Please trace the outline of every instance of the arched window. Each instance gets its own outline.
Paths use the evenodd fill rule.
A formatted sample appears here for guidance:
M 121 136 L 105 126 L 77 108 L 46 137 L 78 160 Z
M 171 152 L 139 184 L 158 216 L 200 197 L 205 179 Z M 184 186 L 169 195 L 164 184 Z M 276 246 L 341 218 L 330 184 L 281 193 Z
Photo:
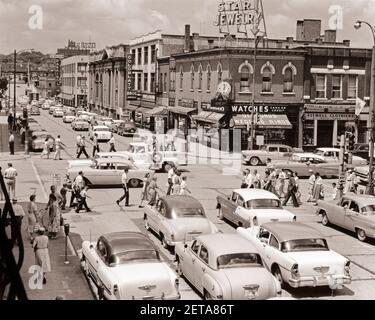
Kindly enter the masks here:
M 270 67 L 268 66 L 267 66 L 263 68 L 262 77 L 262 92 L 271 92 L 272 82 L 272 71 Z
M 240 71 L 240 92 L 250 92 L 250 70 L 248 66 L 243 66 Z
M 99 76 L 100 75 L 96 74 L 95 83 L 95 97 L 98 98 L 99 96 Z
M 211 87 L 211 67 L 209 64 L 207 67 L 207 91 L 210 91 Z
M 217 68 L 218 78 L 218 83 L 219 85 L 222 81 L 222 68 L 221 63 L 219 63 Z
M 293 92 L 293 72 L 292 68 L 289 67 L 285 69 L 284 78 L 284 92 Z
M 200 64 L 198 71 L 198 89 L 201 90 L 202 90 L 202 86 L 203 76 L 202 67 Z
M 183 73 L 183 69 L 181 65 L 180 67 L 180 84 L 179 86 L 182 91 L 183 87 L 183 78 L 184 74 Z
M 194 77 L 195 75 L 194 66 L 191 66 L 190 75 L 191 73 L 191 90 L 194 90 L 194 79 L 195 81 Z

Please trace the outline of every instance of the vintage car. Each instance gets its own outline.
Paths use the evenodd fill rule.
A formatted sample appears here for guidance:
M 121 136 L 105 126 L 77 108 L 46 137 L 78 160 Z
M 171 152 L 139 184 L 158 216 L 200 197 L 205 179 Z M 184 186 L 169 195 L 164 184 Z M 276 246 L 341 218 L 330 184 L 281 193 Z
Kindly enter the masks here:
M 130 169 L 127 174 L 128 182 L 128 186 L 134 188 L 141 187 L 143 183 L 143 179 L 146 173 L 152 173 L 152 171 L 145 169 L 141 169 L 135 166 L 132 161 L 116 158 L 103 158 L 94 160 L 92 164 L 86 167 L 76 167 L 68 168 L 68 172 L 73 180 L 82 170 L 86 179 L 86 183 L 91 187 L 106 187 L 104 186 L 122 187 L 121 178 L 125 168 Z
M 90 126 L 88 122 L 79 117 L 80 118 L 76 118 L 71 124 L 72 129 L 75 131 L 88 131 Z
M 274 193 L 261 189 L 237 189 L 232 191 L 231 195 L 227 197 L 221 196 L 217 196 L 217 209 L 220 211 L 218 215 L 221 220 L 226 219 L 238 226 L 248 227 L 261 224 L 266 222 L 277 221 L 296 221 L 296 216 L 282 207 L 281 201 Z
M 50 106 L 49 111 L 48 113 L 52 115 L 54 111 L 57 107 L 55 106 Z
M 58 118 L 58 117 L 60 118 L 61 116 L 61 119 L 64 115 L 64 113 L 62 109 L 60 108 L 55 108 L 53 112 L 53 117 Z
M 155 206 L 149 205 L 145 207 L 144 220 L 146 230 L 153 230 L 159 237 L 162 244 L 165 248 L 169 248 L 174 247 L 176 243 L 192 241 L 194 237 L 203 234 L 209 234 L 218 232 L 218 230 L 214 224 L 207 219 L 203 206 L 198 200 L 190 196 L 174 195 L 159 198 Z
M 133 135 L 137 130 L 136 124 L 133 122 L 129 122 L 131 121 L 123 123 L 122 123 L 118 126 L 117 131 L 118 134 L 122 136 Z
M 97 242 L 84 241 L 82 244 L 82 251 L 81 266 L 86 275 L 92 279 L 98 290 L 99 299 L 118 300 L 150 300 L 161 299 L 165 300 L 180 299 L 179 285 L 179 281 L 176 275 L 166 262 L 162 262 L 158 251 L 151 241 L 143 234 L 139 232 L 116 232 L 100 236 Z
M 338 163 L 339 161 L 340 148 L 317 148 L 313 153 L 323 157 L 324 157 L 325 160 L 329 162 L 330 161 Z M 358 166 L 365 165 L 367 164 L 367 160 L 362 158 L 358 156 L 353 156 L 352 163 L 352 165 L 356 165 Z
M 368 184 L 369 170 L 369 166 L 356 166 L 358 167 L 354 167 L 354 172 L 358 178 L 360 184 L 366 185 Z
M 279 169 L 283 170 L 288 173 L 297 172 L 299 177 L 306 177 L 311 175 L 311 170 L 314 172 L 319 172 L 321 176 L 324 176 L 330 178 L 335 177 L 339 175 L 339 167 L 338 163 L 331 161 L 327 161 L 324 157 L 311 153 L 294 153 L 290 159 L 282 161 L 277 161 L 273 162 L 273 166 L 275 169 Z
M 281 294 L 281 287 L 278 281 L 264 266 L 261 258 L 255 247 L 252 246 L 247 240 L 236 234 L 228 234 L 220 233 L 216 234 L 198 236 L 190 245 L 182 243 L 177 244 L 175 250 L 175 255 L 177 263 L 177 272 L 188 280 L 206 300 L 216 299 L 223 300 L 261 300 L 272 298 Z
M 246 229 L 242 228 L 237 228 L 237 233 L 247 239 L 257 250 L 260 254 L 266 266 L 279 281 L 281 285 L 288 284 L 293 288 L 304 287 L 329 286 L 332 289 L 342 289 L 342 285 L 351 283 L 350 268 L 350 261 L 346 258 L 335 252 L 329 249 L 327 242 L 320 232 L 308 225 L 297 222 L 272 222 Z
M 273 161 L 278 160 L 288 159 L 296 150 L 289 146 L 280 144 L 267 144 L 262 146 L 259 150 L 248 150 L 242 151 L 242 159 L 244 163 L 249 164 L 253 166 L 261 165 L 266 163 L 267 157 Z
M 37 115 L 37 116 L 41 114 L 39 109 L 38 105 L 32 105 L 30 111 L 30 115 L 32 116 Z
M 322 224 L 326 226 L 331 223 L 331 224 L 336 225 L 356 233 L 357 237 L 360 241 L 365 241 L 367 237 L 371 238 L 375 238 L 375 197 L 367 195 L 360 195 L 352 193 L 348 193 L 339 200 L 325 201 L 318 200 L 317 214 L 321 215 L 322 220 Z
M 63 116 L 63 122 L 66 123 L 71 123 L 76 119 L 75 115 L 69 114 L 71 115 L 67 114 Z
M 32 132 L 32 151 L 40 151 L 44 149 L 45 141 L 47 137 L 49 140 L 50 150 L 52 151 L 54 148 L 54 144 L 55 140 L 51 134 L 45 131 L 36 131 Z
M 89 137 L 92 141 L 94 139 L 94 135 L 97 134 L 97 138 L 98 142 L 107 142 L 111 139 L 112 135 L 110 128 L 104 125 L 100 125 L 96 126 L 93 126 L 93 127 L 89 129 Z
M 47 102 L 45 102 L 42 106 L 42 110 L 49 110 L 50 108 L 50 104 Z

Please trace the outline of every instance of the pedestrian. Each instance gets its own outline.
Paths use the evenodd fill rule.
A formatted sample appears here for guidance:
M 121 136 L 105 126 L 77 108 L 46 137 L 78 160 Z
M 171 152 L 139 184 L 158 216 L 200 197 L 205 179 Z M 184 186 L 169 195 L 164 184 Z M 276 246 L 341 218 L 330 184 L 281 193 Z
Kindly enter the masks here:
M 95 133 L 93 139 L 93 146 L 92 157 L 94 158 L 96 153 L 99 153 L 100 151 L 98 139 L 98 135 L 99 134 Z
M 299 187 L 299 180 L 298 173 L 296 172 L 294 172 L 293 175 L 295 181 L 296 187 L 296 194 L 295 192 L 297 200 L 297 201 L 299 205 L 302 205 L 301 197 L 301 193 Z
M 115 135 L 111 134 L 111 137 L 109 141 L 110 147 L 109 152 L 117 152 L 115 148 L 115 141 L 114 136 Z
M 346 173 L 346 181 L 344 190 L 344 194 L 349 193 L 347 192 L 352 192 L 353 188 L 353 184 L 354 176 L 353 172 L 350 168 Z
M 70 208 L 74 207 L 74 200 L 77 199 L 77 204 L 79 203 L 80 195 L 81 192 L 85 186 L 84 177 L 82 170 L 81 172 L 80 170 L 78 175 L 74 180 L 72 184 L 72 193 L 70 203 Z
M 246 189 L 247 187 L 247 182 L 246 184 L 248 172 L 245 170 L 244 169 L 243 174 L 241 181 L 241 189 Z
M 332 183 L 332 189 L 333 187 L 332 194 L 332 200 L 336 200 L 337 198 L 338 188 L 337 190 L 337 185 L 336 183 Z
M 25 142 L 25 135 L 26 131 L 23 125 L 20 130 L 21 140 L 21 144 L 23 144 L 24 146 Z
M 55 146 L 56 150 L 55 151 L 54 160 L 62 160 L 61 155 L 61 150 L 63 150 L 66 146 L 61 140 L 61 138 L 59 134 L 55 140 Z
M 64 183 L 61 189 L 60 188 L 60 193 L 61 199 L 59 205 L 61 209 L 61 210 L 65 210 L 66 208 L 67 198 L 66 196 L 68 191 L 67 187 L 68 186 Z
M 10 131 L 9 139 L 8 142 L 9 140 L 9 145 L 10 155 L 14 155 L 14 145 L 15 141 L 13 140 L 15 140 L 14 135 L 12 131 Z
M 289 180 L 288 187 L 288 192 L 285 197 L 283 204 L 285 206 L 286 206 L 291 196 L 293 203 L 294 207 L 299 207 L 299 204 L 296 197 L 297 187 L 294 175 L 291 175 L 289 172 L 288 175 Z
M 286 178 L 287 178 L 285 173 L 283 169 L 282 169 L 278 171 L 278 176 L 277 180 L 278 184 L 278 194 L 280 198 L 286 197 L 285 196 L 285 182 Z
M 265 171 L 265 176 L 263 180 L 263 188 L 264 190 L 269 191 L 271 183 L 270 174 L 270 172 L 267 168 Z
M 178 195 L 180 192 L 180 188 L 181 180 L 180 175 L 181 177 L 181 172 L 178 170 L 177 169 L 173 177 L 172 195 Z
M 316 178 L 314 187 L 313 192 L 313 205 L 317 205 L 317 201 L 320 199 L 324 198 L 323 184 L 323 180 L 318 172 L 314 174 Z
M 266 161 L 266 167 L 268 170 L 273 169 L 274 169 L 274 167 L 272 163 L 272 160 L 269 158 L 267 158 Z
M 82 138 L 81 134 L 78 134 L 76 138 L 76 152 L 77 156 L 80 150 L 80 147 Z
M 157 190 L 160 190 L 157 184 L 157 177 L 158 176 L 154 175 L 151 180 L 151 181 L 149 185 L 148 191 L 150 198 L 149 205 L 152 206 L 156 205 L 156 202 L 158 194 Z
M 250 170 L 248 170 L 247 173 L 246 180 L 247 188 L 254 188 L 254 177 Z
M 87 212 L 91 212 L 91 209 L 88 207 L 86 198 L 92 198 L 87 195 L 88 189 L 88 188 L 86 185 L 80 193 L 80 196 L 78 205 L 75 212 L 78 213 L 83 208 L 81 207 L 85 207 L 86 211 Z
M 34 250 L 35 256 L 35 264 L 39 266 L 41 270 L 43 277 L 43 284 L 47 284 L 46 276 L 45 278 L 46 273 L 51 272 L 51 266 L 49 252 L 48 248 L 49 246 L 49 240 L 47 236 L 45 234 L 45 228 L 41 227 L 38 231 L 37 234 L 38 234 L 35 238 L 32 245 Z
M 173 177 L 175 173 L 176 169 L 175 165 L 173 164 L 172 163 L 170 170 L 168 172 L 167 180 L 168 186 L 167 193 L 165 194 L 170 195 L 172 190 L 173 184 Z
M 307 202 L 311 202 L 313 197 L 313 193 L 316 180 L 316 177 L 314 171 L 310 169 L 309 171 L 311 174 L 309 178 L 308 184 L 309 182 L 308 189 L 308 197 Z
M 4 172 L 4 176 L 10 200 L 11 199 L 16 197 L 15 187 L 16 189 L 16 178 L 18 174 L 16 169 L 13 167 L 12 163 L 8 163 L 8 167 Z
M 51 185 L 50 188 L 50 195 L 54 195 L 54 196 L 56 199 L 58 205 L 60 203 L 62 199 L 60 193 L 57 192 L 56 187 L 55 185 Z M 51 204 L 49 199 L 46 208 L 47 211 L 50 205 Z M 50 199 L 50 197 L 48 198 Z
M 254 188 L 259 189 L 260 189 L 261 185 L 261 179 L 259 174 L 257 170 L 255 169 L 253 172 L 253 182 Z
M 143 183 L 141 195 L 141 201 L 139 205 L 139 208 L 143 208 L 143 201 L 147 201 L 149 200 L 148 189 L 150 182 L 150 173 L 147 172 L 145 175 L 144 180 L 143 178 Z
M 358 192 L 359 181 L 359 177 L 353 172 L 353 180 L 352 184 L 353 186 L 352 191 L 357 194 Z
M 48 205 L 47 210 L 49 218 L 48 228 L 49 236 L 52 239 L 56 239 L 60 228 L 60 222 L 61 214 L 60 209 L 58 204 L 58 200 L 55 194 L 51 193 L 49 197 Z
M 180 193 L 178 194 L 183 195 L 188 195 L 188 193 L 191 194 L 191 192 L 187 186 L 186 180 L 187 182 L 187 177 L 185 176 L 183 176 L 182 179 L 180 186 Z
M 276 188 L 277 175 L 277 171 L 275 169 L 271 169 L 271 172 L 269 176 L 270 184 L 268 192 L 269 191 L 273 193 L 276 195 L 277 195 Z
M 124 193 L 116 202 L 119 207 L 121 201 L 125 199 L 125 206 L 128 207 L 129 205 L 129 195 L 128 180 L 127 176 L 129 169 L 127 168 L 125 168 L 121 178 L 122 184 L 122 186 Z
M 85 136 L 82 136 L 79 146 L 79 151 L 77 155 L 77 159 L 79 159 L 82 153 L 86 156 L 87 160 L 89 157 L 88 153 L 87 155 L 86 147 L 86 143 Z
M 44 148 L 41 155 L 41 158 L 43 158 L 43 156 L 47 156 L 47 159 L 49 159 L 50 153 L 50 147 L 51 149 L 50 141 L 48 137 L 47 136 L 44 142 Z
M 11 236 L 13 245 L 17 243 L 19 246 L 18 240 L 18 236 L 22 234 L 21 233 L 22 221 L 25 215 L 23 208 L 20 204 L 17 203 L 17 199 L 13 197 L 12 202 L 12 206 L 15 217 L 14 224 L 12 222 L 11 229 Z
M 37 223 L 39 222 L 39 218 L 37 210 L 37 206 L 35 202 L 36 198 L 36 195 L 34 194 L 30 196 L 29 199 L 30 200 L 27 207 L 28 217 L 28 230 L 31 244 L 34 238 L 34 234 L 36 230 Z
M 7 119 L 8 125 L 8 130 L 11 131 L 12 131 L 12 129 L 14 124 L 14 120 L 12 112 L 10 112 Z

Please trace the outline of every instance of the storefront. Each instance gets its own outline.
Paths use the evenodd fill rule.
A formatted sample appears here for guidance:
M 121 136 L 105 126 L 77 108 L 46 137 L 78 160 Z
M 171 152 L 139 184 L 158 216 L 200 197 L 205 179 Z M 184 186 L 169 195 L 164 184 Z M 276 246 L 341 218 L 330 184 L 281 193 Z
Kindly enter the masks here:
M 164 106 L 158 106 L 148 111 L 147 115 L 150 119 L 150 130 L 153 132 L 161 134 L 165 134 L 167 132 L 168 116 L 168 107 Z
M 170 112 L 169 128 L 172 129 L 176 129 L 180 130 L 178 131 L 183 133 L 184 137 L 187 137 L 191 128 L 192 119 L 191 116 L 198 112 L 196 108 L 185 107 L 179 106 L 174 106 L 176 107 L 171 107 L 167 110 Z

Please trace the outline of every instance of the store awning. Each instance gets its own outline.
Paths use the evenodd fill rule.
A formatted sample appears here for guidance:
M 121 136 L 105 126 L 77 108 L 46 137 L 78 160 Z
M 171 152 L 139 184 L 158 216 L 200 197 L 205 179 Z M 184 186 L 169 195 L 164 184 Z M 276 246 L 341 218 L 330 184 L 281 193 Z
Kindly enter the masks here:
M 60 98 L 68 100 L 72 100 L 74 99 L 74 95 L 72 94 L 60 93 L 59 96 Z
M 167 107 L 161 106 L 160 106 L 149 110 L 147 113 L 148 116 L 154 116 L 152 117 L 159 116 L 166 116 L 168 112 Z
M 234 115 L 232 119 L 234 123 L 234 126 L 237 127 L 251 126 L 251 115 Z
M 273 129 L 292 129 L 292 126 L 293 127 L 288 118 L 287 115 L 283 114 L 271 114 L 269 115 L 260 115 L 258 124 L 257 125 L 258 128 Z
M 125 109 L 125 110 L 134 111 L 138 109 L 139 107 L 140 106 L 132 105 L 127 105 Z
M 213 112 L 213 114 L 212 112 L 210 116 L 209 114 L 208 120 L 214 122 L 214 123 L 218 123 L 225 115 L 221 113 L 219 113 Z
M 179 106 L 174 106 L 176 107 L 171 107 L 167 110 L 169 111 L 176 114 L 187 115 L 191 113 L 196 111 L 196 109 L 194 108 L 183 107 Z
M 147 116 L 149 116 L 148 113 L 150 111 L 154 109 L 145 108 L 143 107 L 139 107 L 136 111 L 142 113 Z
M 206 122 L 207 118 L 211 115 L 212 112 L 206 111 L 202 111 L 197 115 L 193 115 L 192 118 L 196 121 Z

